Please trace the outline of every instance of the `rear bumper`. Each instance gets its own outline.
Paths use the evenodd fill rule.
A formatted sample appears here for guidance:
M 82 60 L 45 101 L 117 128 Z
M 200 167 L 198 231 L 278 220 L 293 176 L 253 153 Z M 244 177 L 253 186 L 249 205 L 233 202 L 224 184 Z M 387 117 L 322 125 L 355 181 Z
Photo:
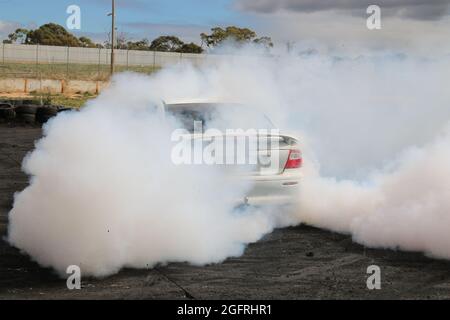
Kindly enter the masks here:
M 298 203 L 300 195 L 300 183 L 302 176 L 298 173 L 293 174 L 282 174 L 280 175 L 267 177 L 263 176 L 257 176 L 249 178 L 252 183 L 252 188 L 247 194 L 245 198 L 240 201 L 240 204 L 246 204 L 254 206 L 277 205 L 290 205 Z

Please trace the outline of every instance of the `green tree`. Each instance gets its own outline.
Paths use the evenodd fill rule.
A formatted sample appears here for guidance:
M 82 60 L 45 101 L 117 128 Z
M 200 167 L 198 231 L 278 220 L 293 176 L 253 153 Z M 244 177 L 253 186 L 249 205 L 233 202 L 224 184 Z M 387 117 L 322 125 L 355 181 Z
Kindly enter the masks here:
M 179 52 L 186 53 L 192 53 L 199 54 L 203 52 L 204 51 L 202 47 L 192 42 L 190 43 L 184 43 L 179 50 Z
M 82 46 L 81 41 L 73 35 L 65 30 L 62 26 L 52 23 L 41 25 L 38 29 L 30 31 L 27 35 L 27 43 L 32 44 L 37 44 L 55 46 L 65 46 L 78 47 Z
M 150 46 L 150 50 L 168 52 L 179 52 L 184 43 L 178 37 L 174 36 L 160 36 L 152 41 Z
M 270 37 L 265 36 L 263 37 L 257 38 L 252 41 L 255 43 L 261 45 L 265 48 L 268 49 L 273 47 L 273 43 Z
M 80 43 L 80 46 L 83 47 L 92 48 L 96 48 L 97 46 L 97 44 L 96 44 L 89 38 L 83 36 L 78 39 Z
M 209 47 L 214 47 L 222 43 L 226 40 L 230 40 L 234 41 L 239 44 L 251 43 L 251 42 L 262 45 L 267 48 L 274 46 L 270 37 L 265 37 L 257 38 L 257 34 L 253 30 L 246 28 L 241 28 L 234 26 L 229 26 L 224 29 L 220 27 L 216 27 L 211 29 L 211 34 L 201 33 L 201 37 L 202 43 L 204 43 Z
M 27 42 L 27 38 L 29 31 L 29 30 L 21 28 L 18 28 L 12 33 L 8 35 L 8 39 L 3 42 L 6 43 L 17 43 L 24 44 Z
M 132 41 L 128 41 L 127 46 L 128 49 L 131 50 L 150 50 L 150 43 L 148 39 L 142 39 L 142 40 L 134 42 Z

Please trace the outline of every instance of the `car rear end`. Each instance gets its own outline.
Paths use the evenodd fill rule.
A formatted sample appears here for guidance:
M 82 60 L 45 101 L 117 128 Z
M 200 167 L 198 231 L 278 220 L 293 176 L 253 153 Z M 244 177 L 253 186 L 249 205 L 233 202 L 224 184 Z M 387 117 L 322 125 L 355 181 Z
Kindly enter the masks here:
M 278 153 L 278 157 L 272 157 L 277 159 L 278 163 L 278 168 L 274 170 L 260 170 L 253 173 L 242 178 L 250 182 L 252 187 L 243 200 L 244 203 L 255 206 L 272 205 L 292 205 L 296 204 L 299 198 L 300 186 L 300 182 L 302 178 L 301 168 L 303 163 L 302 155 L 298 144 L 298 140 L 292 136 L 281 135 L 274 137 L 279 139 L 279 146 L 270 150 L 258 150 L 259 153 L 268 154 Z
M 233 119 L 232 123 L 227 122 L 227 126 L 232 126 L 236 124 L 241 128 L 245 124 L 267 130 L 265 134 L 258 133 L 254 137 L 258 141 L 256 149 L 258 159 L 270 158 L 271 162 L 269 166 L 262 165 L 260 161 L 251 165 L 225 165 L 224 167 L 231 181 L 237 183 L 241 182 L 249 187 L 248 191 L 243 198 L 235 200 L 237 206 L 244 205 L 260 206 L 271 205 L 289 205 L 294 204 L 299 200 L 300 184 L 302 176 L 301 168 L 303 163 L 303 159 L 299 146 L 299 139 L 291 135 L 283 134 L 274 129 L 273 125 L 267 117 L 260 114 L 254 117 L 265 118 L 265 125 L 260 120 L 256 121 L 248 117 L 248 109 L 241 109 L 246 107 L 238 106 L 238 112 L 234 112 L 233 116 L 244 114 L 243 119 Z M 182 126 L 190 132 L 190 139 L 199 139 L 210 140 L 210 136 L 194 134 L 194 121 L 217 123 L 214 118 L 220 116 L 218 110 L 223 110 L 231 106 L 221 103 L 185 103 L 165 104 L 165 112 L 174 115 L 179 121 Z M 234 134 L 226 133 L 226 139 L 239 139 L 242 134 Z M 235 104 L 232 108 L 236 108 Z M 206 123 L 204 127 L 208 127 Z

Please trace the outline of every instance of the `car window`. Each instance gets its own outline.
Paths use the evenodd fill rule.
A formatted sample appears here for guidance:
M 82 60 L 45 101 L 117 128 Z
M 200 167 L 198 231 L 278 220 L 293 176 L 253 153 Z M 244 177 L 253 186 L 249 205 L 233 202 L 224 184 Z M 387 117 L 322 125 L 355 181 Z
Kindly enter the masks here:
M 168 113 L 173 115 L 180 123 L 184 128 L 190 132 L 194 132 L 194 121 L 201 121 L 203 126 L 203 131 L 212 128 L 224 131 L 227 129 L 271 129 L 274 127 L 270 120 L 265 115 L 254 108 L 250 108 L 243 105 L 233 104 L 177 104 L 175 105 L 166 105 Z

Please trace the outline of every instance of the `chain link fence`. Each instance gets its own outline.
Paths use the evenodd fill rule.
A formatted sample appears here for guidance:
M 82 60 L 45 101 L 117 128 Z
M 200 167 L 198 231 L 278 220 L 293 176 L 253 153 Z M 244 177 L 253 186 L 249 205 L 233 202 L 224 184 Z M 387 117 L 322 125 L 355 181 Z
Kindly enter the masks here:
M 18 78 L 72 80 L 107 80 L 110 76 L 111 50 L 102 48 L 86 48 L 33 45 L 1 44 L 0 53 L 0 78 Z M 129 71 L 150 73 L 162 67 L 177 64 L 184 61 L 197 65 L 202 64 L 207 60 L 212 61 L 218 58 L 202 54 L 195 54 L 149 51 L 123 50 L 115 50 L 115 68 L 116 72 Z

